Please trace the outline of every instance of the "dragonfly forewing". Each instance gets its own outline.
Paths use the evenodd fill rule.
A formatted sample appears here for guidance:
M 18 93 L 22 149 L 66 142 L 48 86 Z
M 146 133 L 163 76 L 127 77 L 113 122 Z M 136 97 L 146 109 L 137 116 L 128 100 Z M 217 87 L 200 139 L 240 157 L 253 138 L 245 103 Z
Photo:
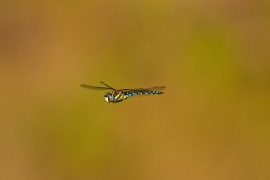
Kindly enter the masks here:
M 87 89 L 98 90 L 114 90 L 112 88 L 106 87 L 100 87 L 83 84 L 81 84 L 80 86 Z

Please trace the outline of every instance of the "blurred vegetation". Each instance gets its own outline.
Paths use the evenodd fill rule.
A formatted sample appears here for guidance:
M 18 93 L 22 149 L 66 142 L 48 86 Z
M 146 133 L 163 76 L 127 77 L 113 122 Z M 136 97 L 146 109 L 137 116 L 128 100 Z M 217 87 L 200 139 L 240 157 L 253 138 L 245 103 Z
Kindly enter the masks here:
M 124 1 L 120 0 L 106 1 L 46 1 L 40 2 L 29 0 L 27 1 L 2 1 L 0 11 L 0 176 L 2 180 L 45 179 L 88 179 L 146 180 L 153 179 L 190 179 L 225 180 L 269 179 L 270 157 L 269 129 L 270 111 L 270 23 L 269 2 L 261 0 L 257 1 L 176 1 L 172 0 L 144 1 Z M 135 98 L 116 104 L 106 104 L 102 98 L 106 92 L 87 90 L 79 87 L 81 83 L 99 86 L 101 80 L 116 88 L 144 88 L 161 85 L 167 86 L 164 95 Z

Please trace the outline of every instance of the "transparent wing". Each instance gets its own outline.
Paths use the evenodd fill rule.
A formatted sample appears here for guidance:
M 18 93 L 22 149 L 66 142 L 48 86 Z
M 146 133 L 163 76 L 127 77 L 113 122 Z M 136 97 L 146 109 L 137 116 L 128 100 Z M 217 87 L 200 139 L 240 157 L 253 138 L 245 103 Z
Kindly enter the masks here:
M 134 91 L 138 90 L 143 91 L 161 91 L 167 87 L 165 86 L 157 86 L 153 87 L 147 88 L 142 88 L 128 89 L 119 89 L 124 92 L 130 91 Z
M 114 90 L 114 89 L 107 87 L 100 87 L 94 86 L 83 84 L 80 85 L 80 86 L 87 89 L 98 90 Z
M 147 90 L 160 91 L 161 91 L 167 87 L 165 86 L 154 86 L 156 87 L 147 88 Z

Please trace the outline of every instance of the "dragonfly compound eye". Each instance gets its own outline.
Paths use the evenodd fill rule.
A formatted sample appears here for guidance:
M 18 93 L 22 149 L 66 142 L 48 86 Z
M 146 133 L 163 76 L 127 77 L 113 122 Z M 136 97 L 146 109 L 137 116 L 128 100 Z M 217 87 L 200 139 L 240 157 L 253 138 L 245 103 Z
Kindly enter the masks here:
M 110 102 L 114 101 L 114 95 L 112 93 L 108 93 L 106 94 L 105 94 L 104 98 L 105 102 L 109 103 Z
M 106 94 L 104 97 L 105 102 L 107 103 L 111 102 L 109 100 L 109 98 Z

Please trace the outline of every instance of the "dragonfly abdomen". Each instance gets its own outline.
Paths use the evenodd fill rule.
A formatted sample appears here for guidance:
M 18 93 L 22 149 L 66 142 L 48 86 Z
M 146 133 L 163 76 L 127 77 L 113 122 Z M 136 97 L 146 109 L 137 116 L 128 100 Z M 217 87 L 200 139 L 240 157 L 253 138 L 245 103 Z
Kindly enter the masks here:
M 150 91 L 141 90 L 138 90 L 134 91 L 129 91 L 124 93 L 126 97 L 127 98 L 132 96 L 143 95 L 150 95 L 159 94 L 163 94 L 163 92 L 159 91 L 154 91 L 148 90 Z

